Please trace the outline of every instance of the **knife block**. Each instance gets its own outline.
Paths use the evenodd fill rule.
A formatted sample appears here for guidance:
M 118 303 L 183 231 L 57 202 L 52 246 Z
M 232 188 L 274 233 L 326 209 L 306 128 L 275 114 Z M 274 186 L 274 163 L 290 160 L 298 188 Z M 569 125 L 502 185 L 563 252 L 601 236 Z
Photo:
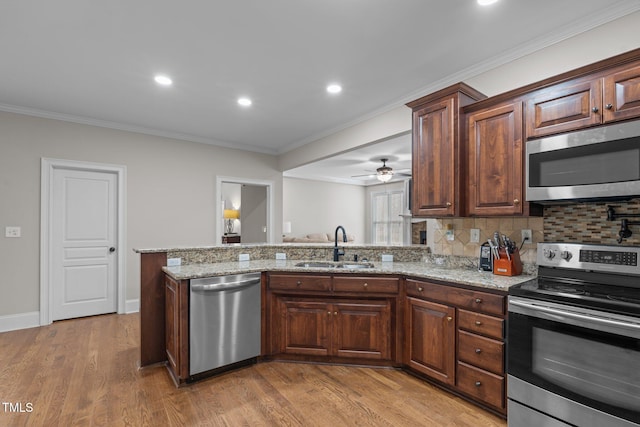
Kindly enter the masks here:
M 510 256 L 511 259 L 508 259 L 505 249 L 500 249 L 499 251 L 500 259 L 493 259 L 493 272 L 495 275 L 512 276 L 516 276 L 522 274 L 523 268 L 519 255 L 519 251 L 516 247 L 516 250 Z

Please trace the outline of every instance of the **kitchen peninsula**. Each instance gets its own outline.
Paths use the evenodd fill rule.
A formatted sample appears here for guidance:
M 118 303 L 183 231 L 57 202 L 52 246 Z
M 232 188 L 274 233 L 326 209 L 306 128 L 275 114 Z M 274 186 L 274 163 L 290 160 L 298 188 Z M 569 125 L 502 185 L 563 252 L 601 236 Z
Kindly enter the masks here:
M 260 360 L 291 360 L 311 362 L 351 363 L 402 368 L 465 397 L 499 414 L 505 415 L 504 344 L 504 321 L 506 314 L 506 296 L 508 287 L 533 279 L 533 275 L 506 277 L 478 271 L 475 259 L 456 257 L 434 256 L 424 245 L 399 247 L 393 246 L 345 245 L 346 261 L 357 255 L 361 262 L 331 261 L 333 246 L 283 244 L 279 245 L 241 245 L 195 248 L 136 249 L 141 256 L 141 367 L 166 363 L 169 335 L 175 344 L 173 351 L 180 351 L 169 370 L 178 385 L 194 380 L 188 376 L 188 288 L 190 279 L 260 271 L 262 278 L 262 347 Z M 164 287 L 171 287 L 180 300 L 167 303 Z M 180 258 L 182 266 L 166 267 L 169 258 Z M 237 261 L 239 254 L 249 254 L 251 261 Z M 393 256 L 393 261 L 381 261 L 383 254 Z M 286 254 L 286 260 L 276 260 L 276 253 Z

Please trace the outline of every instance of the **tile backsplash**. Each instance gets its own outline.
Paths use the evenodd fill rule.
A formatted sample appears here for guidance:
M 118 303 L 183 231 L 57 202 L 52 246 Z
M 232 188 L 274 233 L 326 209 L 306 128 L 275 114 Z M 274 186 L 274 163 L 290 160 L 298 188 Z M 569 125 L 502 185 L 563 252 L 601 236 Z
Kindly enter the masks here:
M 521 260 L 525 263 L 534 263 L 536 258 L 536 243 L 542 242 L 544 238 L 543 229 L 543 218 L 539 217 L 532 218 L 463 218 L 437 219 L 435 225 L 433 254 L 452 255 L 471 257 L 478 257 L 481 244 L 491 238 L 495 230 L 521 245 L 521 229 L 531 229 L 533 241 L 524 245 L 521 252 Z M 478 243 L 470 242 L 471 229 L 480 229 L 480 238 Z M 449 227 L 455 239 L 449 241 L 446 235 Z
M 544 207 L 544 227 L 545 241 L 592 243 L 617 245 L 618 232 L 620 228 L 621 220 L 607 221 L 607 205 L 613 206 L 617 214 L 629 214 L 638 215 L 638 218 L 626 218 L 630 221 L 640 221 L 640 199 L 634 199 L 626 202 L 592 203 L 548 206 Z M 633 235 L 623 241 L 620 245 L 635 246 L 640 245 L 640 225 L 629 225 Z
M 612 205 L 617 213 L 638 215 L 638 218 L 629 217 L 629 221 L 640 221 L 640 199 L 620 202 L 597 202 L 544 206 L 544 217 L 514 218 L 452 218 L 435 220 L 432 252 L 437 255 L 453 255 L 469 257 L 478 257 L 480 245 L 498 231 L 519 244 L 521 244 L 521 229 L 532 229 L 533 242 L 525 244 L 522 249 L 521 258 L 524 263 L 536 263 L 536 243 L 541 242 L 568 242 L 616 245 L 621 220 L 607 221 L 607 206 Z M 640 246 L 640 225 L 630 224 L 632 236 L 622 242 L 621 246 Z M 480 229 L 480 243 L 470 243 L 471 229 Z M 453 234 L 454 240 L 447 240 L 446 235 L 449 228 Z

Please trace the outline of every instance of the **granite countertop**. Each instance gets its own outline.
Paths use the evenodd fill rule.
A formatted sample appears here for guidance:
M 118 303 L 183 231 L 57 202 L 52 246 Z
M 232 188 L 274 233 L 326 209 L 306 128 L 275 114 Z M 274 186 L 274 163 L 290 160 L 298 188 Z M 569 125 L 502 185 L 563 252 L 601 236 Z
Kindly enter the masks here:
M 507 276 L 494 275 L 490 272 L 480 272 L 476 269 L 435 265 L 422 262 L 374 262 L 374 267 L 362 269 L 316 267 L 297 267 L 296 264 L 306 262 L 318 262 L 318 260 L 311 261 L 305 260 L 254 260 L 241 262 L 237 261 L 231 262 L 191 264 L 172 267 L 163 267 L 164 271 L 174 279 L 181 280 L 253 272 L 276 271 L 302 273 L 309 272 L 317 273 L 364 274 L 388 274 L 409 276 L 419 278 L 438 280 L 465 285 L 508 291 L 509 287 L 534 279 L 533 275 Z

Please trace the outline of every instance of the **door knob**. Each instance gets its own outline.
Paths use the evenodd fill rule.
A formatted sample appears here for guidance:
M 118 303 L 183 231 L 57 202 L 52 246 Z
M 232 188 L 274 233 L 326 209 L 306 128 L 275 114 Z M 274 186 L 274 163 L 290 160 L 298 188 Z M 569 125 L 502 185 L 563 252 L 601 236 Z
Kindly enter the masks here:
M 109 250 L 110 254 L 111 253 L 115 252 L 116 248 L 114 247 L 110 247 Z

